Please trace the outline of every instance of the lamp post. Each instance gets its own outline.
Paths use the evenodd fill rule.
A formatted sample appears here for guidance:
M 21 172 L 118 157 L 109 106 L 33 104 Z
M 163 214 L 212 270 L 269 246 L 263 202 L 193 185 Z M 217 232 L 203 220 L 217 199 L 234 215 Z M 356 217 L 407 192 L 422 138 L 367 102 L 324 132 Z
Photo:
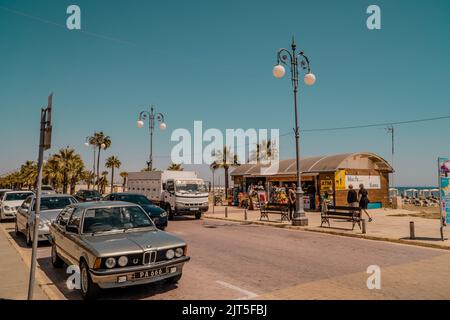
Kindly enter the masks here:
M 164 121 L 164 116 L 163 114 L 158 112 L 156 114 L 154 111 L 154 107 L 152 104 L 150 107 L 150 112 L 145 110 L 140 112 L 139 117 L 137 123 L 137 127 L 141 129 L 144 125 L 144 120 L 148 119 L 149 124 L 150 140 L 150 148 L 149 161 L 147 162 L 148 170 L 151 171 L 153 170 L 153 149 L 152 144 L 153 136 L 155 121 L 156 120 L 160 123 L 159 127 L 162 131 L 166 129 L 166 125 Z
M 302 50 L 297 54 L 295 41 L 293 38 L 291 46 L 292 52 L 285 48 L 279 49 L 277 53 L 277 63 L 273 69 L 273 75 L 277 78 L 282 78 L 285 74 L 285 69 L 283 65 L 290 67 L 292 84 L 293 88 L 294 96 L 295 126 L 294 130 L 296 142 L 296 179 L 297 183 L 296 190 L 296 206 L 292 221 L 292 225 L 297 226 L 308 226 L 308 220 L 305 214 L 303 197 L 304 193 L 302 189 L 301 182 L 300 155 L 300 150 L 299 139 L 300 135 L 298 123 L 298 98 L 297 100 L 299 85 L 299 61 L 300 59 L 301 68 L 306 71 L 304 78 L 305 84 L 312 85 L 315 83 L 316 79 L 315 75 L 311 72 L 309 60 Z

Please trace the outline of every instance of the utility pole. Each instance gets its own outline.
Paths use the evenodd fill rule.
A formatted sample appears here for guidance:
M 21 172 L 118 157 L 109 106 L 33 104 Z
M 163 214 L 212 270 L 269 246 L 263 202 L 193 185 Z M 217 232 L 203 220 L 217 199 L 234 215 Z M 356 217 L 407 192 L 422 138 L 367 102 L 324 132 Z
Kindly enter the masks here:
M 33 232 L 32 254 L 31 261 L 31 265 L 29 279 L 28 295 L 27 300 L 33 300 L 35 278 L 36 260 L 38 237 L 38 229 L 40 214 L 41 192 L 44 151 L 50 149 L 51 145 L 51 141 L 52 127 L 51 122 L 52 102 L 53 92 L 48 97 L 48 101 L 47 108 L 41 108 L 40 133 L 38 159 L 38 170 L 35 211 L 34 220 L 32 228 Z
M 394 127 L 395 126 L 391 125 L 387 128 L 387 131 L 390 135 L 391 133 L 391 165 L 393 169 L 391 182 L 392 182 L 391 186 L 393 187 L 391 188 L 395 188 L 394 180 L 394 170 L 395 172 L 394 165 L 394 134 L 395 132 Z

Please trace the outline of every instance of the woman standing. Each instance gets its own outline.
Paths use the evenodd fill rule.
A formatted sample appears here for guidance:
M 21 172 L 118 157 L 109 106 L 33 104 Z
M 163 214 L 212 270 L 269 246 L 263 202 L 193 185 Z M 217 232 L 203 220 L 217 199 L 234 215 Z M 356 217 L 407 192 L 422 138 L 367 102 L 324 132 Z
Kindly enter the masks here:
M 369 218 L 368 221 L 371 222 L 373 221 L 372 216 L 371 218 L 369 214 L 367 211 L 369 200 L 368 195 L 368 191 L 365 189 L 363 184 L 360 184 L 359 187 L 360 188 L 358 193 L 359 201 L 359 205 L 361 209 L 362 210 L 363 210 L 368 217 Z

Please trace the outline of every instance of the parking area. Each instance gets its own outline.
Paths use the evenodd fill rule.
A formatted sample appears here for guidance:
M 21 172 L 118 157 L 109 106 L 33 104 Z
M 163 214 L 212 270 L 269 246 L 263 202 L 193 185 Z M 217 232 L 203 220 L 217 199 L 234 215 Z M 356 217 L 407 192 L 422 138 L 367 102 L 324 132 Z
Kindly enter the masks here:
M 181 217 L 170 223 L 167 231 L 182 237 L 188 242 L 191 260 L 185 267 L 182 280 L 177 285 L 151 284 L 102 291 L 101 299 L 236 299 L 269 298 L 298 299 L 345 298 L 357 299 L 398 298 L 450 298 L 450 281 L 439 276 L 440 272 L 444 273 L 450 261 L 450 255 L 447 251 L 374 241 L 300 231 L 206 219 L 198 220 L 188 217 Z M 50 259 L 50 244 L 40 243 L 38 251 L 38 260 L 39 268 L 54 285 L 51 290 L 57 290 L 61 299 L 81 299 L 79 292 L 67 289 L 66 282 L 68 276 L 64 269 L 53 269 Z M 366 270 L 369 265 L 379 265 L 383 273 L 383 288 L 379 290 L 369 290 L 366 286 L 367 275 Z M 14 235 L 14 223 L 9 222 L 0 224 L 1 228 L 9 234 L 17 245 L 19 255 L 26 259 L 30 259 L 31 249 L 26 246 L 24 237 Z

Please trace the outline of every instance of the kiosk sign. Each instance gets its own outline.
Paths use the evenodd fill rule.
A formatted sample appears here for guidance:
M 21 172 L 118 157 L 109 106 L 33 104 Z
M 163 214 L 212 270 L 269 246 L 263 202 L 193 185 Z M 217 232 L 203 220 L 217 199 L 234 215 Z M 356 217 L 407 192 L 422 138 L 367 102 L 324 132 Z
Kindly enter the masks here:
M 445 218 L 446 224 L 450 224 L 450 160 L 447 158 L 438 158 L 439 174 L 440 203 L 441 217 Z

